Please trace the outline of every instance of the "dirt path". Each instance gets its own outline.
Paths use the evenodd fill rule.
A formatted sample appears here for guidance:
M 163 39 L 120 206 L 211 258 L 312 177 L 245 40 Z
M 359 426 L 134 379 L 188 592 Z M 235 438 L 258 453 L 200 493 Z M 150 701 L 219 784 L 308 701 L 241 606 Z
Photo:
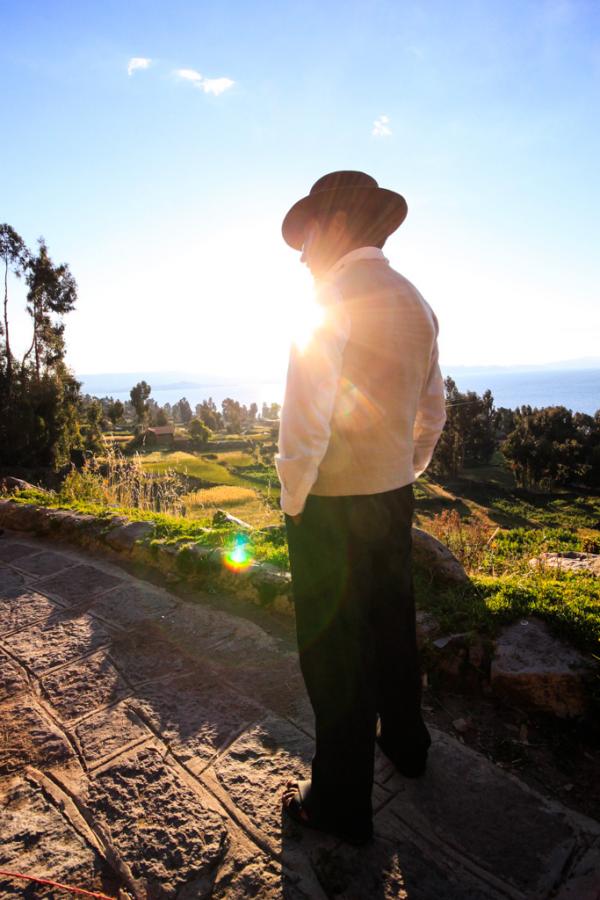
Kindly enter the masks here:
M 115 896 L 142 898 L 311 898 L 441 900 L 528 899 L 597 900 L 600 863 L 600 825 L 540 795 L 465 745 L 437 730 L 427 776 L 414 782 L 402 778 L 379 756 L 374 796 L 376 840 L 360 851 L 281 821 L 280 793 L 287 778 L 307 773 L 311 752 L 311 717 L 294 653 L 285 642 L 254 622 L 218 608 L 218 598 L 198 595 L 192 603 L 83 553 L 7 533 L 0 540 L 0 869 L 27 873 Z M 0 897 L 61 897 L 69 894 L 0 876 Z

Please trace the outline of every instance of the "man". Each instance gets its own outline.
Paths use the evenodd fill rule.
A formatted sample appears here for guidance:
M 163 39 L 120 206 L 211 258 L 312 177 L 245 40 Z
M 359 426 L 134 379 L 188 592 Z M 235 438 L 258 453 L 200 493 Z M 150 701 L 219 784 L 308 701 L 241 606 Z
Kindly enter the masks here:
M 279 451 L 276 457 L 289 547 L 301 668 L 315 717 L 316 744 L 311 781 L 290 782 L 283 798 L 284 812 L 300 823 L 361 845 L 372 837 L 372 789 L 377 716 L 380 722 L 379 744 L 401 773 L 413 778 L 424 772 L 430 737 L 422 718 L 411 565 L 411 528 L 414 502 L 412 484 L 428 465 L 445 421 L 443 383 L 438 362 L 436 317 L 414 286 L 390 267 L 381 250 L 388 236 L 402 223 L 408 210 L 403 196 L 378 187 L 376 180 L 362 172 L 335 172 L 321 178 L 287 214 L 282 227 L 284 240 L 297 251 L 314 276 L 323 317 L 306 349 L 292 348 L 280 424 Z

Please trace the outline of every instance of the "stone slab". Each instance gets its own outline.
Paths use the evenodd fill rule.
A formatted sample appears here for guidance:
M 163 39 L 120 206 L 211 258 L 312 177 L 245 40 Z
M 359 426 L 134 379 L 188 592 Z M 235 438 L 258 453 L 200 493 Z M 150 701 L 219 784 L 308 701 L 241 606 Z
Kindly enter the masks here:
M 442 858 L 439 853 L 428 853 L 398 832 L 391 841 L 376 835 L 375 841 L 358 850 L 342 842 L 333 847 L 324 848 L 312 840 L 309 852 L 312 865 L 326 896 L 342 900 L 361 900 L 366 897 L 381 900 L 500 900 L 499 895 L 491 890 L 489 886 L 454 862 Z
M 95 566 L 81 564 L 73 567 L 66 572 L 44 578 L 37 583 L 37 589 L 49 592 L 72 604 L 85 601 L 108 589 L 123 583 L 123 579 L 106 572 Z
M 306 692 L 299 665 L 297 654 L 284 654 L 275 652 L 273 647 L 268 655 L 269 663 L 269 677 L 265 679 L 265 654 L 241 643 L 237 652 L 224 654 L 221 649 L 214 656 L 214 663 L 223 678 L 241 692 L 254 697 L 266 707 L 279 716 L 300 720 L 305 716 L 306 706 L 305 702 Z
M 542 553 L 538 558 L 530 559 L 529 564 L 534 568 L 554 568 L 576 574 L 586 575 L 592 577 L 600 577 L 600 554 L 589 553 L 573 551 L 566 551 L 564 552 L 550 552 Z
M 42 711 L 31 696 L 22 695 L 17 699 L 3 703 L 0 707 L 0 775 L 14 772 L 29 764 L 53 765 L 68 761 L 73 755 L 72 749 L 62 735 Z
M 146 681 L 184 674 L 196 670 L 200 664 L 196 658 L 182 652 L 179 647 L 166 637 L 156 636 L 156 629 L 151 628 L 115 635 L 111 647 L 111 656 L 117 667 L 133 685 L 138 685 Z
M 173 898 L 187 884 L 193 884 L 196 897 L 210 896 L 209 889 L 214 879 L 214 870 L 226 856 L 229 838 L 226 818 L 200 798 L 166 761 L 156 747 L 144 747 L 96 772 L 81 800 L 109 837 L 112 846 L 131 871 L 140 897 Z
M 46 620 L 61 610 L 57 603 L 32 590 L 23 589 L 15 592 L 6 591 L 0 597 L 0 636 L 26 627 L 40 620 Z
M 40 788 L 23 777 L 15 775 L 0 784 L 0 804 L 2 811 L 0 818 L 0 869 L 36 874 L 42 877 L 62 883 L 85 886 L 87 890 L 105 893 L 109 896 L 116 896 L 118 887 L 103 859 L 44 796 Z M 0 875 L 0 898 L 35 897 L 60 898 L 56 890 Z M 68 896 L 62 890 L 60 896 Z
M 10 539 L 0 539 L 0 561 L 12 563 L 22 557 L 39 552 L 39 548 L 31 545 Z
M 533 617 L 506 627 L 496 641 L 490 675 L 492 687 L 495 693 L 514 703 L 562 717 L 578 716 L 584 713 L 588 703 L 584 680 L 590 669 L 584 657 L 577 650 L 554 637 L 545 623 Z
M 227 792 L 233 801 L 261 832 L 277 843 L 281 841 L 281 797 L 287 781 L 291 779 L 310 777 L 310 764 L 314 748 L 312 740 L 286 721 L 274 716 L 270 716 L 249 730 L 215 763 L 214 772 L 218 782 Z
M 143 740 L 151 735 L 125 701 L 107 709 L 103 709 L 79 722 L 73 729 L 86 762 L 91 766 L 98 765 L 102 760 L 112 756 L 131 743 Z
M 0 702 L 12 696 L 22 690 L 28 687 L 28 682 L 25 674 L 15 662 L 8 656 L 0 651 Z
M 326 900 L 314 875 L 306 885 L 307 880 L 286 866 L 286 861 L 280 862 L 259 851 L 255 846 L 237 845 L 234 853 L 230 853 L 224 863 L 219 869 L 210 893 L 211 900 L 247 900 L 252 897 L 261 900 Z M 198 900 L 199 894 L 186 886 L 179 892 L 177 900 Z
M 547 897 L 558 878 L 575 844 L 576 833 L 563 815 L 554 811 L 524 785 L 500 770 L 480 754 L 435 729 L 431 729 L 433 744 L 429 754 L 427 773 L 423 778 L 411 780 L 395 776 L 400 792 L 375 819 L 377 834 L 393 841 L 410 831 L 421 839 L 448 848 L 449 856 L 455 854 L 485 871 L 500 874 L 507 884 L 529 897 Z M 389 780 L 385 787 L 393 787 Z
M 8 566 L 0 563 L 0 595 L 3 595 L 7 592 L 13 592 L 23 590 L 27 585 L 25 577 L 21 574 L 15 571 Z
M 61 554 L 50 551 L 43 551 L 30 555 L 19 557 L 13 565 L 31 575 L 41 577 L 52 575 L 63 570 L 76 565 L 73 559 Z
M 164 591 L 155 590 L 150 586 L 139 586 L 129 583 L 124 584 L 97 598 L 92 598 L 90 604 L 94 613 L 113 623 L 125 628 L 136 627 L 147 624 L 150 619 L 153 628 L 159 630 L 162 624 L 166 627 L 165 617 L 175 606 L 176 600 Z
M 66 721 L 78 718 L 101 706 L 109 704 L 124 696 L 130 689 L 110 659 L 108 648 L 103 648 L 97 652 L 53 671 L 41 678 L 41 685 L 45 696 L 61 718 Z
M 104 626 L 87 614 L 72 615 L 67 612 L 57 612 L 49 617 L 45 622 L 32 625 L 10 636 L 11 652 L 36 672 L 42 672 L 52 667 L 68 662 L 109 642 L 110 636 Z
M 168 615 L 165 624 L 171 638 L 184 652 L 196 655 L 207 651 L 218 645 L 223 645 L 229 642 L 235 642 L 240 636 L 240 624 L 235 618 L 225 613 L 211 609 L 199 603 L 191 603 L 187 602 L 181 604 Z
M 600 839 L 578 859 L 567 875 L 566 879 L 555 896 L 555 900 L 600 900 Z
M 263 714 L 263 710 L 256 704 L 239 696 L 216 682 L 203 681 L 197 674 L 167 681 L 155 682 L 140 689 L 138 695 L 130 699 L 129 705 L 151 723 L 153 729 L 159 733 L 176 757 L 193 771 L 198 771 L 205 767 L 220 749 Z
M 111 529 L 106 536 L 106 542 L 112 547 L 117 550 L 127 551 L 132 549 L 137 541 L 141 541 L 151 536 L 155 530 L 155 525 L 151 522 L 131 522 Z

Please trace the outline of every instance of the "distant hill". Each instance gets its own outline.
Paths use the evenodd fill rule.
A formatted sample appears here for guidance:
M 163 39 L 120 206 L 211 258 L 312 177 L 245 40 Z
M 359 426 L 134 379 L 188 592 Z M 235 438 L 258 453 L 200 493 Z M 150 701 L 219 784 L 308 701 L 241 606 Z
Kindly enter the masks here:
M 451 373 L 477 375 L 528 372 L 549 372 L 590 370 L 600 369 L 600 357 L 584 357 L 582 358 L 539 364 L 492 365 L 488 366 L 466 366 L 441 363 L 441 367 L 444 373 Z
M 83 383 L 83 391 L 98 396 L 109 395 L 130 390 L 139 381 L 144 380 L 149 383 L 154 391 L 161 390 L 183 390 L 218 384 L 235 384 L 239 381 L 239 377 L 217 377 L 205 374 L 193 374 L 178 372 L 147 372 L 77 374 L 77 378 Z

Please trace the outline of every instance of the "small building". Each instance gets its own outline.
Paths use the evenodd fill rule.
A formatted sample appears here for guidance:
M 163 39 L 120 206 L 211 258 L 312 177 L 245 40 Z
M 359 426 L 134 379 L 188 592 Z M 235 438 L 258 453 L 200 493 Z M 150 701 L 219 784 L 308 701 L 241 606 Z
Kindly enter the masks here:
M 155 426 L 147 428 L 144 437 L 144 442 L 146 446 L 172 447 L 174 443 L 175 429 L 173 425 L 166 425 L 162 426 Z

